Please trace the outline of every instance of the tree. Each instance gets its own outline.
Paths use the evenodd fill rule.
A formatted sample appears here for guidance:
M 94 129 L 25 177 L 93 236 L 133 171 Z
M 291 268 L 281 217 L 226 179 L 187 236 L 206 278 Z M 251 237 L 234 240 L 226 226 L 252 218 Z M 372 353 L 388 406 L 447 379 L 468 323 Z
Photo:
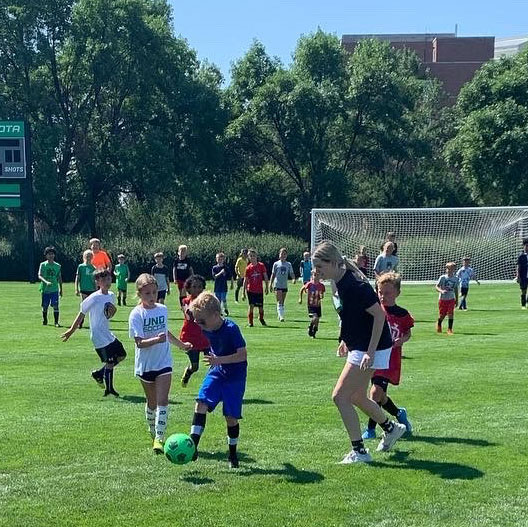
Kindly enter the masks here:
M 462 89 L 456 107 L 457 115 L 456 134 L 446 147 L 446 158 L 456 172 L 461 174 L 467 183 L 475 200 L 481 205 L 524 205 L 528 199 L 528 104 L 528 50 L 514 57 L 486 63 L 479 71 L 473 80 Z

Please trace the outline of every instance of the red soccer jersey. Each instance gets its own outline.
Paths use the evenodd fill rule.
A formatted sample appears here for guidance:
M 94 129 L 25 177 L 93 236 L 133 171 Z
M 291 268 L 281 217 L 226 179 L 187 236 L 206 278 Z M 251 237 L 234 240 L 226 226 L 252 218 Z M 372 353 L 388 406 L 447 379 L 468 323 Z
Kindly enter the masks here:
M 414 325 L 414 319 L 407 310 L 399 306 L 395 305 L 388 307 L 382 306 L 386 314 L 387 321 L 389 325 L 393 342 L 408 332 Z M 388 379 L 391 384 L 398 385 L 400 381 L 401 369 L 401 364 L 402 346 L 393 346 L 390 357 L 389 368 L 385 370 L 376 370 L 373 376 L 379 376 Z
M 250 263 L 247 267 L 245 272 L 246 282 L 246 288 L 248 292 L 255 293 L 263 293 L 263 286 L 264 276 L 267 272 L 265 265 L 260 262 L 258 262 L 254 265 Z
M 182 342 L 190 342 L 193 346 L 193 350 L 203 350 L 210 347 L 210 343 L 203 333 L 200 327 L 190 316 L 188 309 L 189 305 L 194 299 L 189 295 L 182 300 L 184 316 L 184 320 L 179 337 Z
M 307 293 L 307 303 L 308 307 L 319 307 L 321 304 L 321 299 L 322 295 L 325 291 L 325 286 L 320 282 L 316 283 L 312 280 L 304 286 Z

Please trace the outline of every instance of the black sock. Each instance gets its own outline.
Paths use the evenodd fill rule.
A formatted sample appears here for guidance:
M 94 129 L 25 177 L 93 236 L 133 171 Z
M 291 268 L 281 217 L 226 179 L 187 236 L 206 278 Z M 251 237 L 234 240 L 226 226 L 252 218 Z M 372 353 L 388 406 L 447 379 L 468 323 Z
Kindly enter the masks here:
M 191 429 L 190 437 L 192 438 L 194 442 L 197 448 L 206 423 L 206 414 L 203 414 L 195 412 L 193 418 Z
M 453 327 L 454 320 L 453 318 L 449 318 L 448 321 L 448 327 L 451 331 Z
M 227 427 L 228 438 L 229 444 L 229 453 L 230 457 L 236 457 L 237 450 L 237 446 L 239 435 L 240 428 L 239 424 L 235 424 L 237 425 Z
M 352 447 L 354 451 L 359 453 L 361 454 L 365 454 L 367 453 L 365 448 L 364 443 L 362 439 L 356 441 L 352 441 Z
M 526 305 L 527 301 L 527 297 L 526 292 L 522 292 L 524 293 L 521 293 L 521 304 L 524 308 Z
M 59 310 L 54 310 L 53 315 L 54 313 L 54 323 L 57 324 L 59 323 Z
M 381 423 L 380 426 L 386 433 L 391 433 L 393 430 L 394 426 L 394 422 L 389 420 L 388 417 L 385 422 Z
M 441 327 L 443 319 L 441 319 L 439 318 L 437 323 L 439 327 L 440 325 Z
M 106 391 L 110 392 L 114 391 L 113 384 L 113 369 L 112 369 L 105 367 L 104 370 L 104 378 Z
M 42 313 L 43 318 L 43 322 L 47 323 L 48 321 L 48 315 L 47 310 L 43 310 Z
M 393 402 L 389 397 L 387 397 L 387 401 L 383 404 L 381 405 L 383 409 L 384 409 L 390 414 L 394 416 L 397 416 L 399 409 Z
M 235 301 L 238 302 L 239 300 L 239 294 L 240 288 L 237 287 L 235 291 Z
M 375 430 L 377 423 L 371 418 L 369 418 L 367 426 L 368 429 Z

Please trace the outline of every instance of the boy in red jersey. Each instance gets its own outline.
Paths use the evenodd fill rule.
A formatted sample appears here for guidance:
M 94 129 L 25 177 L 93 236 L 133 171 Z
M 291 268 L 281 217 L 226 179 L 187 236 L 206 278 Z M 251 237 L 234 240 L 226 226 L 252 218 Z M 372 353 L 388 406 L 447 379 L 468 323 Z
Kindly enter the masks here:
M 300 305 L 302 302 L 302 295 L 305 290 L 307 293 L 307 300 L 308 314 L 311 320 L 308 330 L 308 335 L 314 339 L 318 330 L 318 325 L 322 314 L 321 311 L 321 302 L 324 296 L 325 290 L 325 286 L 320 281 L 317 271 L 314 269 L 311 274 L 311 280 L 303 285 L 304 286 L 300 289 L 299 300 Z
M 192 275 L 184 283 L 185 290 L 188 292 L 188 296 L 182 299 L 182 309 L 184 317 L 183 325 L 180 334 L 180 339 L 186 339 L 183 341 L 192 343 L 192 348 L 186 352 L 189 358 L 190 364 L 184 371 L 181 381 L 182 387 L 187 387 L 190 378 L 199 368 L 199 361 L 200 353 L 209 354 L 210 344 L 199 325 L 195 322 L 189 307 L 192 301 L 205 289 L 206 283 L 205 279 L 199 275 Z
M 243 295 L 242 299 L 245 300 L 247 291 L 247 296 L 249 305 L 248 314 L 248 323 L 249 327 L 253 327 L 253 323 L 254 317 L 253 312 L 255 307 L 258 307 L 260 323 L 264 326 L 267 325 L 264 319 L 263 296 L 263 281 L 265 285 L 264 291 L 267 296 L 269 290 L 269 285 L 267 271 L 265 266 L 262 262 L 258 262 L 257 253 L 255 249 L 248 249 L 249 264 L 246 269 L 243 285 Z
M 391 415 L 395 416 L 398 422 L 405 425 L 408 434 L 412 433 L 412 426 L 407 417 L 406 408 L 398 408 L 388 396 L 387 391 L 389 383 L 397 386 L 400 381 L 401 367 L 402 345 L 411 338 L 411 329 L 414 325 L 414 319 L 406 309 L 396 305 L 396 298 L 400 295 L 401 283 L 401 276 L 394 272 L 389 272 L 382 275 L 378 281 L 378 294 L 382 307 L 386 313 L 386 317 L 391 331 L 393 342 L 388 369 L 375 371 L 371 381 L 370 397 Z M 371 439 L 376 437 L 375 430 L 376 422 L 369 418 L 368 426 L 362 436 L 363 439 Z

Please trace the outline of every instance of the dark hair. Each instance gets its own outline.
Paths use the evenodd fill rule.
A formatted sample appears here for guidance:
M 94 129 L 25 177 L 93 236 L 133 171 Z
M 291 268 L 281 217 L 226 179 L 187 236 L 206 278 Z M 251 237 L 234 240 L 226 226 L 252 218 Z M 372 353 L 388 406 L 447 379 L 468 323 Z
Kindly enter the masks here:
M 110 271 L 107 269 L 97 269 L 93 274 L 95 280 L 98 280 L 104 278 L 108 276 L 112 276 Z
M 49 246 L 45 248 L 44 252 L 44 256 L 48 256 L 46 255 L 50 253 L 56 254 L 56 252 L 55 247 L 51 246 Z
M 187 278 L 184 284 L 184 288 L 187 289 L 194 283 L 200 283 L 202 286 L 204 290 L 206 286 L 206 281 L 204 277 L 200 275 L 196 274 L 194 274 Z
M 524 245 L 528 244 L 528 238 L 524 238 L 522 242 L 523 246 Z

